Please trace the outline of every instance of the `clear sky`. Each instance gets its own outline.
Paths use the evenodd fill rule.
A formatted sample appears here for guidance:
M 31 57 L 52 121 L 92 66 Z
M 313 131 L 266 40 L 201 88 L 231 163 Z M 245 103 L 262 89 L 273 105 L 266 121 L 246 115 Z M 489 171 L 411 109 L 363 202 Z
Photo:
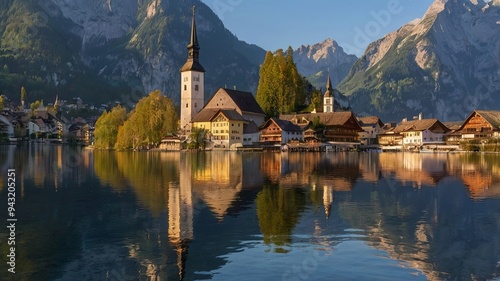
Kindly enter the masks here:
M 382 37 L 388 33 L 417 18 L 422 17 L 428 7 L 432 4 L 433 0 L 359 0 L 355 1 L 317 0 L 302 1 L 292 0 L 201 0 L 206 4 L 221 18 L 227 28 L 240 39 L 259 46 L 267 50 L 274 50 L 291 46 L 295 49 L 302 45 L 313 44 L 320 42 L 328 38 L 334 38 L 347 52 L 360 56 L 364 51 L 369 43 Z

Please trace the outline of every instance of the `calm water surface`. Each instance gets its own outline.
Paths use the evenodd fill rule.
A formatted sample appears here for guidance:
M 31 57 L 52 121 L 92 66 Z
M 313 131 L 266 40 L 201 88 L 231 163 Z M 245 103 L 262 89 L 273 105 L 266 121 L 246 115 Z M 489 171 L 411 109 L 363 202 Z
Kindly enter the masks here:
M 1 213 L 5 219 L 7 206 L 7 169 L 15 168 L 17 173 L 16 275 L 8 273 L 4 257 L 0 264 L 0 280 L 304 280 L 500 280 L 500 155 L 462 154 L 354 153 L 240 153 L 234 152 L 130 153 L 91 151 L 51 145 L 0 146 L 0 202 L 4 202 Z M 1 257 L 8 255 L 6 228 L 0 232 Z

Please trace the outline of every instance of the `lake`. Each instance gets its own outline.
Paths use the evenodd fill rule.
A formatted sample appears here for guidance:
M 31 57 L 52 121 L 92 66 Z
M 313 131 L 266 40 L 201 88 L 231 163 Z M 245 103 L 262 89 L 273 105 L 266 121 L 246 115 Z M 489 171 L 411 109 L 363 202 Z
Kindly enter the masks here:
M 46 144 L 33 144 L 22 146 L 0 146 L 0 199 L 3 218 L 7 216 L 7 169 L 16 170 L 16 274 L 8 272 L 7 257 L 9 253 L 7 228 L 0 232 L 1 257 L 0 280 L 305 280 L 500 280 L 500 154 L 388 153 L 353 153 L 189 152 L 122 152 L 96 151 Z

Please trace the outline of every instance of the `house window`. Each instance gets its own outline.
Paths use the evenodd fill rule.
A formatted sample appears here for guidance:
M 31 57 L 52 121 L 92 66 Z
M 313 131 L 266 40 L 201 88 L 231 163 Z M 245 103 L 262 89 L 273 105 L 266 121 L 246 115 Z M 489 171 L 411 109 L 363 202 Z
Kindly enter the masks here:
M 189 106 L 188 102 L 187 104 L 186 102 L 186 108 L 190 107 Z
M 184 85 L 184 91 L 187 91 L 187 85 Z
M 195 85 L 195 91 L 199 91 L 199 86 L 197 85 Z

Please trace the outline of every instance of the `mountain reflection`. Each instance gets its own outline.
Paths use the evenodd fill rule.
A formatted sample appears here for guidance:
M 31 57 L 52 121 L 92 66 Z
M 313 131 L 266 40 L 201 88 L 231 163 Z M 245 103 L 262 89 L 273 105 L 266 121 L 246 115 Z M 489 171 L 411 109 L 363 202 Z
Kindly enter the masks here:
M 297 239 L 304 245 L 312 241 L 332 255 L 337 254 L 333 246 L 343 242 L 340 238 L 347 228 L 362 231 L 365 235 L 348 239 L 358 239 L 373 249 L 383 250 L 388 256 L 423 275 L 429 280 L 486 280 L 500 276 L 498 261 L 500 254 L 500 155 L 489 154 L 345 153 L 254 153 L 220 152 L 144 153 L 130 152 L 90 151 L 61 146 L 31 145 L 18 147 L 0 147 L 0 166 L 3 171 L 15 167 L 18 177 L 20 230 L 18 265 L 30 272 L 17 276 L 18 280 L 104 280 L 111 278 L 122 280 L 195 280 L 211 278 L 230 265 L 234 256 L 260 244 L 258 259 L 266 260 L 270 256 L 290 257 L 297 254 Z M 0 200 L 6 201 L 5 173 L 0 175 Z M 0 247 L 2 256 L 7 254 L 7 246 L 4 242 Z

